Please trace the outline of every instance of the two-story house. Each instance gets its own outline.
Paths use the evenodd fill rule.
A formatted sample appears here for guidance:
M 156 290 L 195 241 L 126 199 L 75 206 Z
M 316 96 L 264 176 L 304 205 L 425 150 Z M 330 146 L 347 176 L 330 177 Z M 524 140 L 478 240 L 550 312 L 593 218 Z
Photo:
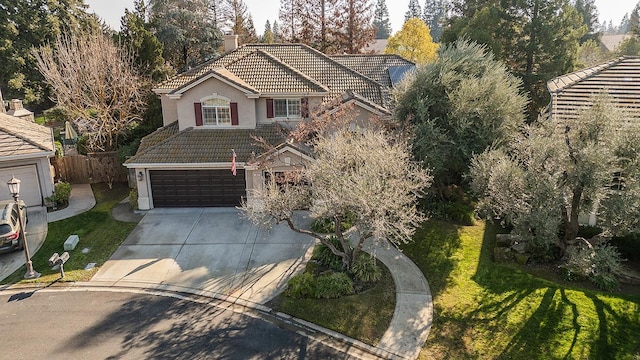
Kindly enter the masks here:
M 159 207 L 202 207 L 235 206 L 264 183 L 264 170 L 249 161 L 259 156 L 266 150 L 256 145 L 255 137 L 260 137 L 275 148 L 278 160 L 270 165 L 272 170 L 285 171 L 295 164 L 312 159 L 311 154 L 287 142 L 287 130 L 308 119 L 310 110 L 338 99 L 340 104 L 351 104 L 358 109 L 357 121 L 363 121 L 372 116 L 391 117 L 390 92 L 392 86 L 414 67 L 413 63 L 394 55 L 344 55 L 331 57 L 303 44 L 254 44 L 237 47 L 237 36 L 229 35 L 225 37 L 225 54 L 180 74 L 158 85 L 154 90 L 161 98 L 164 126 L 143 139 L 137 153 L 124 164 L 135 171 L 139 193 L 138 204 L 140 209 Z

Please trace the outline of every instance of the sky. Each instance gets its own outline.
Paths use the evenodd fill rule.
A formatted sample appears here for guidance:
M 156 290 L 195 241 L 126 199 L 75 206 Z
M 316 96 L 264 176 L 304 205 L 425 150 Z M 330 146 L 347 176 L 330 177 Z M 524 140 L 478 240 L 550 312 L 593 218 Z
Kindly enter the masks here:
M 89 12 L 93 11 L 114 29 L 119 30 L 120 26 L 120 19 L 124 13 L 125 8 L 133 9 L 133 0 L 84 0 L 90 7 Z M 259 34 L 263 33 L 265 22 L 268 20 L 272 23 L 277 20 L 280 0 L 244 0 L 248 8 L 253 17 L 255 29 Z M 638 2 L 640 0 L 595 0 L 595 4 L 598 9 L 599 13 L 600 22 L 612 20 L 614 25 L 618 25 L 625 13 L 630 13 Z M 407 11 L 409 0 L 386 0 L 389 11 L 393 32 L 399 31 L 404 21 L 404 13 Z M 423 5 L 424 1 L 419 1 Z

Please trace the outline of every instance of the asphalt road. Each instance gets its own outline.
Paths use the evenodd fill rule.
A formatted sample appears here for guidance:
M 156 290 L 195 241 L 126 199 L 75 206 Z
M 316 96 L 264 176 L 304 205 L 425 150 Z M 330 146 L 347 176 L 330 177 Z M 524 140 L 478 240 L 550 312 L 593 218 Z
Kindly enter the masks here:
M 183 299 L 145 294 L 113 292 L 65 291 L 38 291 L 9 294 L 0 292 L 0 331 L 3 340 L 0 349 L 0 359 L 234 359 L 347 359 L 347 355 L 295 331 L 281 328 L 265 320 L 212 305 Z

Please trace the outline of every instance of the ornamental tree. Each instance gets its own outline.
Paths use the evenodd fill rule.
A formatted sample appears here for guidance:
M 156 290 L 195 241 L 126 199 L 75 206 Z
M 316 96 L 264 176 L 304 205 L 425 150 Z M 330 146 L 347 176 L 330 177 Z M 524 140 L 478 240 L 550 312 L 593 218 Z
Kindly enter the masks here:
M 319 132 L 310 143 L 315 154 L 315 160 L 306 164 L 300 164 L 296 171 L 290 172 L 280 182 L 272 175 L 262 190 L 253 192 L 254 201 L 243 204 L 243 209 L 251 220 L 259 224 L 285 223 L 294 231 L 314 237 L 327 246 L 335 254 L 341 257 L 344 270 L 349 270 L 368 238 L 387 239 L 393 244 L 408 242 L 419 224 L 424 218 L 416 208 L 415 204 L 423 189 L 430 185 L 431 179 L 427 171 L 412 160 L 408 145 L 404 140 L 391 138 L 388 133 L 370 128 L 351 131 L 348 126 L 330 126 Z M 327 235 L 308 229 L 297 223 L 294 214 L 297 209 L 308 209 L 310 217 L 314 219 L 329 219 L 335 226 L 334 237 L 339 240 L 342 248 L 336 248 Z M 349 216 L 353 221 L 351 230 L 343 228 L 342 223 Z M 343 119 L 339 119 L 341 124 L 350 124 Z
M 417 64 L 422 64 L 434 61 L 437 56 L 438 44 L 434 43 L 431 38 L 430 31 L 426 24 L 420 18 L 411 18 L 404 23 L 401 30 L 389 38 L 387 46 L 385 50 L 385 54 L 397 54 Z
M 523 132 L 515 137 L 503 148 L 489 150 L 474 158 L 471 169 L 473 191 L 480 197 L 479 207 L 486 216 L 513 225 L 515 233 L 529 240 L 537 254 L 549 254 L 549 250 L 559 249 L 561 255 L 578 234 L 580 214 L 596 213 L 598 225 L 605 230 L 601 236 L 608 237 L 639 230 L 640 220 L 640 137 L 623 111 L 612 104 L 606 96 L 600 96 L 592 107 L 584 109 L 576 120 L 560 123 L 544 119 L 524 128 Z

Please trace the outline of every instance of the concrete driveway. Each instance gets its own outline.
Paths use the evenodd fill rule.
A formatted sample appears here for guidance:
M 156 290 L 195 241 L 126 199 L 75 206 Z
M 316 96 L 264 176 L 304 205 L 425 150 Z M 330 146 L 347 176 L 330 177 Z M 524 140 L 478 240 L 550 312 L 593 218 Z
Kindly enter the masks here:
M 284 289 L 289 278 L 302 270 L 315 242 L 311 237 L 293 232 L 283 224 L 267 230 L 255 226 L 248 220 L 241 217 L 240 211 L 234 208 L 191 208 L 187 209 L 154 209 L 149 211 L 125 241 L 90 281 L 95 285 L 161 287 L 197 293 L 205 292 L 229 299 L 237 298 L 263 305 Z M 309 223 L 308 218 L 301 215 L 298 220 Z
M 25 228 L 26 232 L 28 245 L 31 257 L 40 249 L 46 237 L 48 229 L 46 208 L 42 207 L 28 207 L 28 213 L 29 221 Z M 3 280 L 25 264 L 25 255 L 24 251 L 15 251 L 15 252 L 0 254 L 0 280 Z M 40 270 L 36 268 L 35 271 Z

